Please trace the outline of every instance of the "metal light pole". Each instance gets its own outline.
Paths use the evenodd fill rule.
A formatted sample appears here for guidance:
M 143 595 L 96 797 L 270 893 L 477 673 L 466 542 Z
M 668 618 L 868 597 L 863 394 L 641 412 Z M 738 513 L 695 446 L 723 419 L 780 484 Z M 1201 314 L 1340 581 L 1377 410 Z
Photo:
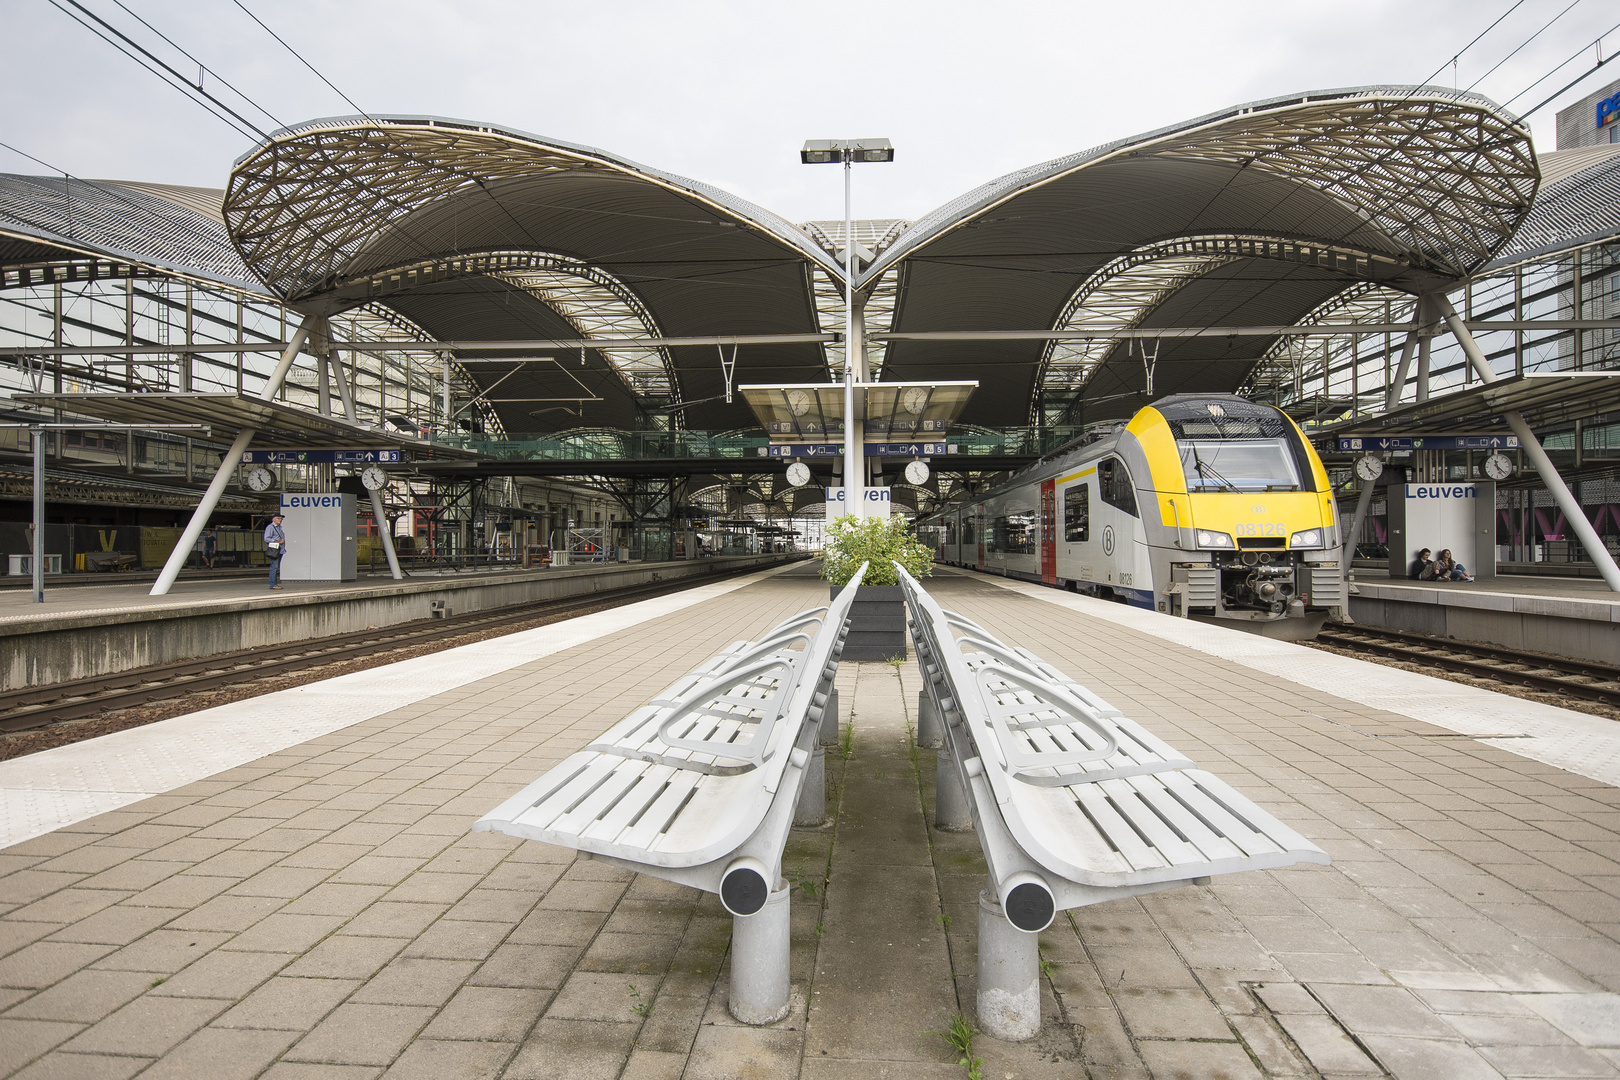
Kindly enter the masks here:
M 845 341 L 843 470 L 845 513 L 864 517 L 865 505 L 864 437 L 855 418 L 856 385 L 864 380 L 864 326 L 857 327 L 855 299 L 855 240 L 853 236 L 851 167 L 857 161 L 893 162 L 894 149 L 887 139 L 807 141 L 801 151 L 801 162 L 810 164 L 842 162 L 844 170 L 845 213 L 844 218 L 846 318 Z

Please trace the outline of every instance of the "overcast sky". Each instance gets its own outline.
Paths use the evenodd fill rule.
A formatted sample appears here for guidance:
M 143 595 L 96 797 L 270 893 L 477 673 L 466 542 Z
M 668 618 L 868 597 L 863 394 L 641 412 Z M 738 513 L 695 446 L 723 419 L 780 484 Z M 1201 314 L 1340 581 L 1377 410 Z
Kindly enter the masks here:
M 959 2 L 955 0 L 796 2 L 474 2 L 470 0 L 244 0 L 247 6 L 365 111 L 470 118 L 588 145 L 724 187 L 795 221 L 842 217 L 842 186 L 836 168 L 800 166 L 796 151 L 805 138 L 888 137 L 897 147 L 896 163 L 863 165 L 855 174 L 855 216 L 915 218 L 967 189 L 1014 169 L 1246 101 L 1312 89 L 1425 80 L 1453 86 L 1452 58 L 1515 0 L 1318 0 L 1314 2 Z M 0 0 L 10 104 L 0 119 L 0 139 L 75 175 L 220 187 L 251 142 L 98 38 L 47 0 Z M 196 67 L 131 18 L 134 12 L 285 124 L 354 110 L 229 0 L 121 0 L 77 0 L 189 75 Z M 1620 19 L 1610 4 L 1583 0 L 1526 45 L 1570 0 L 1521 0 L 1516 9 L 1456 61 L 1455 81 L 1505 103 L 1581 49 L 1581 55 L 1513 105 L 1527 110 L 1597 61 L 1590 43 Z M 1531 118 L 1540 149 L 1551 149 L 1554 110 L 1620 77 L 1620 61 L 1590 76 Z M 268 131 L 274 125 L 209 78 L 204 83 Z M 39 173 L 43 168 L 0 148 L 0 171 Z M 1619 31 L 1603 47 L 1620 51 Z

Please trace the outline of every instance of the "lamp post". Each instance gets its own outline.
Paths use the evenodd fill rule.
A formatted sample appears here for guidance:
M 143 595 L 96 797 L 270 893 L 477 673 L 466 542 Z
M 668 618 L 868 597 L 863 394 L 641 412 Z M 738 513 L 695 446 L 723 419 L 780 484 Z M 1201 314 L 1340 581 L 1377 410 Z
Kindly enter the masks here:
M 801 150 L 801 162 L 807 164 L 843 163 L 844 169 L 845 214 L 844 219 L 846 316 L 844 392 L 844 491 L 845 513 L 865 516 L 865 476 L 863 434 L 856 429 L 855 410 L 855 385 L 863 379 L 861 369 L 864 356 L 864 328 L 857 328 L 855 313 L 855 245 L 852 226 L 851 191 L 851 167 L 854 162 L 893 162 L 894 148 L 886 138 L 856 140 L 808 140 Z

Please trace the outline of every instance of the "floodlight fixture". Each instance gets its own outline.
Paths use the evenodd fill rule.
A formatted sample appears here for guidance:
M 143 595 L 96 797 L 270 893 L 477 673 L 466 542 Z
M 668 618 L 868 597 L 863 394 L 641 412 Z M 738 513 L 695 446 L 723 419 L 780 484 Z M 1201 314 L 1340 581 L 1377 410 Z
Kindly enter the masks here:
M 857 140 L 807 140 L 801 150 L 801 162 L 807 164 L 822 164 L 850 162 L 892 162 L 894 158 L 894 148 L 888 139 L 861 139 Z

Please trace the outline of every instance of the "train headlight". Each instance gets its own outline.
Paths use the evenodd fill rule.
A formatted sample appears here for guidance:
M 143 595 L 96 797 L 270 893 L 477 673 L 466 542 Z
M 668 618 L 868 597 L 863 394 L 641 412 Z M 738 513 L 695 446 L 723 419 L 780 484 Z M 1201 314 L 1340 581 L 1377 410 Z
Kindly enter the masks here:
M 1236 546 L 1230 534 L 1199 529 L 1195 531 L 1195 540 L 1198 547 L 1203 548 L 1232 549 Z
M 1323 530 L 1319 528 L 1314 528 L 1293 533 L 1290 539 L 1290 547 L 1295 549 L 1310 548 L 1321 548 L 1323 544 Z

